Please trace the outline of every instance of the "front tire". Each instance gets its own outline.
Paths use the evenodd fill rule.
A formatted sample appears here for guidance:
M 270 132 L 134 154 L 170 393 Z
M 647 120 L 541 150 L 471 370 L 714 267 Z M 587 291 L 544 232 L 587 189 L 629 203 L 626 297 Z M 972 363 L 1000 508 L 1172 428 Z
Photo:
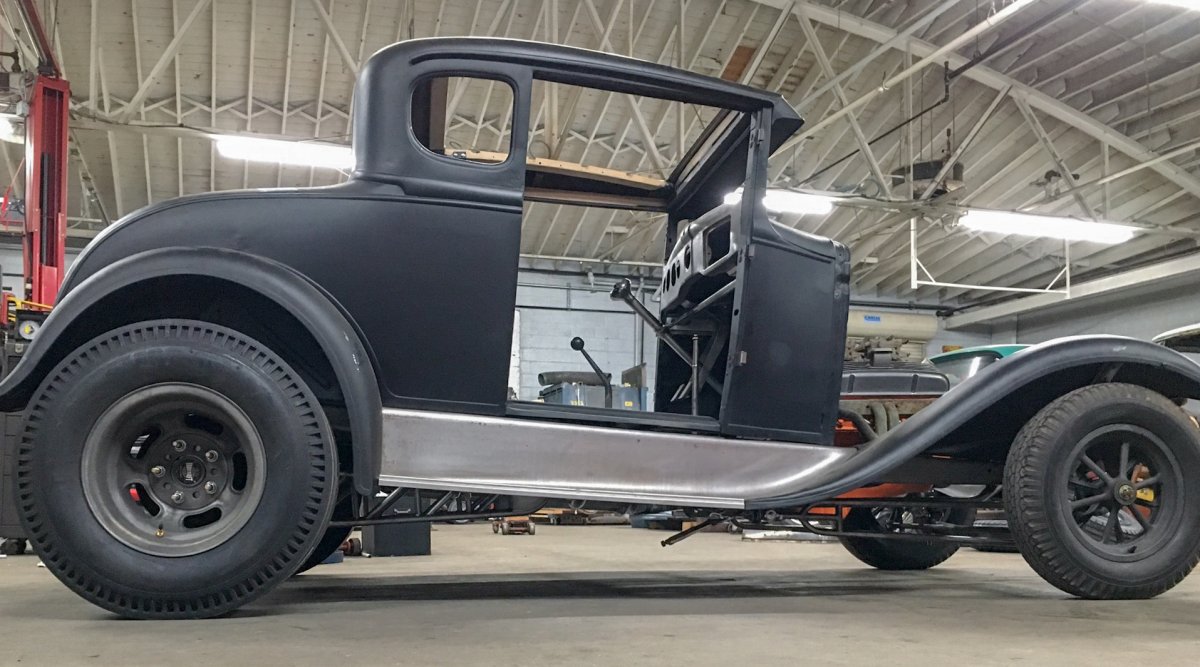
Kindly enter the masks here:
M 227 328 L 190 320 L 158 320 L 126 326 L 102 335 L 75 350 L 49 374 L 29 404 L 16 459 L 17 505 L 32 545 L 52 573 L 80 596 L 109 611 L 131 618 L 198 618 L 222 615 L 261 596 L 298 569 L 324 533 L 335 501 L 338 467 L 331 427 L 311 390 L 286 362 L 260 343 Z
M 1040 411 L 1020 432 L 1009 454 L 1005 467 L 1004 498 L 1013 538 L 1024 558 L 1046 581 L 1070 595 L 1092 599 L 1141 599 L 1155 597 L 1181 582 L 1200 560 L 1200 445 L 1200 433 L 1184 412 L 1161 394 L 1137 385 L 1112 383 L 1085 387 L 1064 395 Z

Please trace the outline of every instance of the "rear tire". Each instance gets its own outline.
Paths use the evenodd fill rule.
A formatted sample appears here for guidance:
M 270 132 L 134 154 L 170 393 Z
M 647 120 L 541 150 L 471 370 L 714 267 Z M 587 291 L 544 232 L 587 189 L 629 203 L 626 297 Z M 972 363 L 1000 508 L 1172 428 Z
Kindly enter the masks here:
M 886 538 L 844 537 L 839 540 L 853 556 L 864 563 L 881 570 L 896 571 L 925 570 L 942 563 L 959 550 L 959 544 L 934 540 L 926 541 L 916 541 Z M 855 507 L 850 510 L 843 523 L 844 529 L 859 532 L 882 532 L 886 529 L 881 524 L 875 508 Z M 958 525 L 969 525 L 973 522 L 974 512 L 973 508 L 957 507 L 946 511 L 945 521 Z
M 1111 383 L 1085 387 L 1066 394 L 1045 407 L 1020 431 L 1005 465 L 1004 498 L 1013 538 L 1026 561 L 1048 582 L 1071 595 L 1093 599 L 1142 599 L 1157 596 L 1181 582 L 1200 560 L 1200 432 L 1184 412 L 1159 393 L 1137 385 Z
M 262 595 L 297 571 L 325 531 L 335 501 L 338 467 L 331 427 L 311 390 L 286 362 L 260 343 L 227 328 L 190 320 L 159 320 L 125 326 L 93 339 L 67 356 L 46 378 L 28 406 L 16 462 L 17 506 L 33 547 L 53 574 L 86 600 L 124 617 L 166 619 L 220 616 Z
M 330 526 L 324 533 L 316 545 L 313 551 L 293 576 L 302 574 L 321 564 L 340 549 L 353 532 L 353 527 L 334 527 Z M 349 494 L 335 506 L 332 517 L 335 520 L 350 520 L 353 515 L 353 498 Z
M 330 527 L 318 542 L 313 552 L 300 568 L 296 571 L 294 576 L 302 574 L 321 564 L 340 549 L 352 533 L 353 528 L 337 527 Z

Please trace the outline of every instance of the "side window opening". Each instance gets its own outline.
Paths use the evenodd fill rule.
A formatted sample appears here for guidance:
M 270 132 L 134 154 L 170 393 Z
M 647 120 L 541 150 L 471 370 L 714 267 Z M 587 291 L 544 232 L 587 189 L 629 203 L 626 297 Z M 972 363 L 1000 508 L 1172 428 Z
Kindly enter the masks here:
M 488 164 L 500 164 L 507 160 L 511 145 L 514 96 L 511 86 L 506 82 L 493 79 L 461 76 L 439 76 L 428 78 L 418 83 L 412 99 L 412 128 L 415 138 L 430 152 L 446 158 Z

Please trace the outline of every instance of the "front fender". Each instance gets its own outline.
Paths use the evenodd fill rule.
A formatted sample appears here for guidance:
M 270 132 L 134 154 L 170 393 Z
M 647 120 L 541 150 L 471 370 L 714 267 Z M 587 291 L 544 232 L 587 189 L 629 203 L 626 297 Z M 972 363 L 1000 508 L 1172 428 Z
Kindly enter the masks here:
M 0 410 L 22 410 L 47 373 L 75 347 L 101 332 L 90 332 L 83 341 L 72 326 L 90 307 L 143 281 L 173 276 L 198 276 L 231 282 L 256 292 L 286 310 L 309 331 L 327 357 L 345 400 L 353 442 L 355 487 L 362 494 L 373 494 L 381 463 L 381 401 L 379 387 L 367 348 L 355 326 L 331 297 L 303 275 L 281 263 L 239 251 L 214 248 L 167 248 L 139 253 L 105 267 L 65 292 L 17 365 L 0 384 Z
M 948 453 L 967 458 L 1001 461 L 1016 434 L 1035 413 L 1055 399 L 1075 389 L 1099 382 L 1125 382 L 1145 386 L 1174 399 L 1200 398 L 1200 365 L 1167 348 L 1137 339 L 1115 336 L 1080 336 L 1049 341 L 995 363 L 959 385 L 885 435 L 863 447 L 860 452 L 811 478 L 804 488 L 782 496 L 747 500 L 749 510 L 799 506 L 822 501 L 882 480 L 887 473 L 915 457 L 928 453 Z

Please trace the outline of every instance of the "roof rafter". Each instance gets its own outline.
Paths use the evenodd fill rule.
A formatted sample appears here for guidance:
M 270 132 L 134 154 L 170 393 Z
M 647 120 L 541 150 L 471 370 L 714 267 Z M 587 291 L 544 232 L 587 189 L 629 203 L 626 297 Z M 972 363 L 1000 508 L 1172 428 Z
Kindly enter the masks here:
M 966 71 L 963 75 L 998 91 L 1011 86 L 1013 96 L 1021 98 L 1042 112 L 1087 134 L 1140 161 L 1150 161 L 1157 157 L 1156 153 L 1130 137 L 1084 113 L 1032 87 L 1022 83 L 984 65 L 978 65 Z M 798 6 L 803 6 L 812 19 L 881 43 L 890 42 L 898 33 L 894 29 L 805 0 L 799 0 Z M 1200 178 L 1169 162 L 1159 162 L 1150 167 L 1200 200 Z M 944 48 L 913 37 L 901 41 L 917 56 L 926 58 Z M 967 63 L 967 58 L 954 53 L 944 53 L 951 67 L 959 67 Z M 785 0 L 754 0 L 760 3 L 777 8 L 784 6 Z

